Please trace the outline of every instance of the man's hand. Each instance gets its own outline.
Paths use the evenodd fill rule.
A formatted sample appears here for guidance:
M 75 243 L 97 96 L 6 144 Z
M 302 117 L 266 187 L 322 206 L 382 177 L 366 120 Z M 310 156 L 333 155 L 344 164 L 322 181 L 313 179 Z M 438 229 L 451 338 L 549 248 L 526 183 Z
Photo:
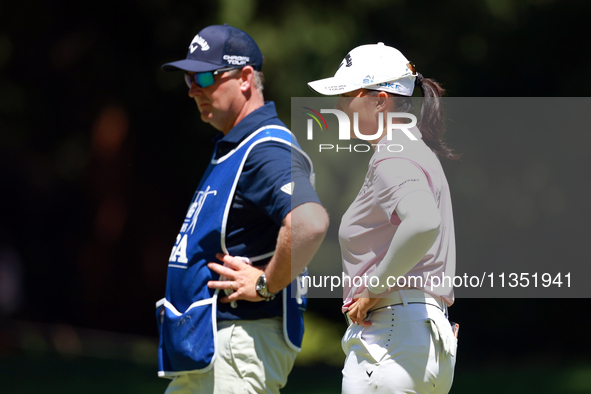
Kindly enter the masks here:
M 256 290 L 256 283 L 258 279 L 263 272 L 260 268 L 255 267 L 229 255 L 218 253 L 216 256 L 219 260 L 224 262 L 224 265 L 212 262 L 208 263 L 208 268 L 217 273 L 225 276 L 229 280 L 221 281 L 208 281 L 208 287 L 210 288 L 223 290 L 228 289 L 235 291 L 228 296 L 221 299 L 221 303 L 228 303 L 239 300 L 244 300 L 254 302 L 262 301 L 264 299 L 259 296 Z
M 314 203 L 306 203 L 297 207 L 285 217 L 283 224 L 279 231 L 275 252 L 265 269 L 269 292 L 276 293 L 287 287 L 308 264 L 319 247 L 323 239 L 328 226 L 328 215 L 321 205 Z M 263 271 L 231 256 L 219 253 L 216 257 L 225 264 L 208 263 L 208 267 L 215 272 L 226 277 L 228 281 L 208 281 L 208 288 L 235 290 L 233 294 L 223 298 L 220 302 L 227 303 L 238 300 L 257 301 L 263 300 L 256 291 L 256 282 Z
M 352 321 L 363 326 L 369 326 L 372 324 L 370 321 L 366 321 L 367 313 L 378 301 L 380 297 L 376 297 L 366 288 L 362 293 L 355 295 L 353 303 L 349 306 L 348 313 L 349 316 Z

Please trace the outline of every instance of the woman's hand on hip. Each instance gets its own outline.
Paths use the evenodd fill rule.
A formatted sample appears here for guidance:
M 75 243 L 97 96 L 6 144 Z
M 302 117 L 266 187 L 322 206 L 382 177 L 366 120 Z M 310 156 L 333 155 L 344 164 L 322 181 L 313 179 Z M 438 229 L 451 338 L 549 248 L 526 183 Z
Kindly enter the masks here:
M 375 306 L 379 299 L 379 297 L 377 297 L 366 288 L 362 293 L 355 295 L 353 302 L 349 307 L 348 312 L 350 319 L 354 322 L 363 326 L 370 326 L 372 322 L 365 320 L 367 317 L 367 312 L 374 306 Z

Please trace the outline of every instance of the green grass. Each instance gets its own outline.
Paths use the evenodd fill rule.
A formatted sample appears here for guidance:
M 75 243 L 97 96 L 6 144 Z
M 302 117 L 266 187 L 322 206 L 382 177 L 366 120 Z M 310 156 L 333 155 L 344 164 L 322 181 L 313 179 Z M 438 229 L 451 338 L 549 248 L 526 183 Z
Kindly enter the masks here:
M 568 365 L 548 364 L 532 364 L 528 365 L 509 363 L 501 367 L 497 366 L 483 367 L 458 368 L 450 394 L 531 394 L 576 394 L 591 393 L 591 364 L 587 361 Z M 294 394 L 298 393 L 313 394 L 340 394 L 341 375 L 339 367 L 321 365 L 311 366 L 295 368 L 290 377 L 287 385 L 281 394 Z
M 77 356 L 65 356 L 50 352 L 30 352 L 7 355 L 0 355 L 0 393 L 5 394 L 51 393 L 70 394 L 116 393 L 139 394 L 163 393 L 167 384 L 167 380 L 157 378 L 155 364 L 149 363 Z M 465 365 L 456 371 L 456 376 L 451 393 L 506 394 L 528 393 L 545 394 L 574 394 L 591 393 L 591 362 L 580 362 L 566 365 L 508 363 L 502 366 L 478 367 L 471 366 L 467 371 Z M 313 364 L 306 366 L 296 366 L 292 372 L 287 385 L 281 394 L 340 394 L 341 368 L 333 365 Z
M 167 380 L 156 378 L 156 366 L 125 361 L 85 357 L 61 356 L 56 353 L 32 353 L 8 356 L 0 356 L 0 393 L 5 394 L 54 393 L 67 394 L 82 393 L 86 394 L 125 393 L 140 393 L 144 394 L 163 393 L 167 385 Z
M 0 332 L 0 394 L 56 393 L 63 394 L 123 393 L 130 394 L 164 393 L 169 380 L 157 378 L 156 339 L 61 326 L 16 322 L 6 331 Z M 462 356 L 468 349 L 461 350 L 456 368 L 456 374 L 451 393 L 506 394 L 528 393 L 545 394 L 574 394 L 591 393 L 591 359 L 578 360 L 555 357 L 551 354 L 523 357 L 518 360 L 502 356 L 489 359 L 484 352 L 481 359 L 475 359 L 476 350 L 470 354 L 472 361 Z M 344 325 L 338 325 L 314 314 L 307 314 L 306 319 L 307 327 L 302 350 L 282 394 L 340 394 L 341 370 L 345 358 L 338 340 L 344 330 Z

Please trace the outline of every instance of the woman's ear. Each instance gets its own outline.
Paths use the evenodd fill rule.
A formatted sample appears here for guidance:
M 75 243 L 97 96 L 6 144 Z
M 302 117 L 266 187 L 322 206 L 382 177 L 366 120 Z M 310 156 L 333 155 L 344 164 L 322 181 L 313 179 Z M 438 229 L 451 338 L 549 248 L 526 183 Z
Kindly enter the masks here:
M 390 97 L 387 92 L 381 91 L 377 94 L 376 99 L 376 111 L 381 112 L 388 108 L 388 102 Z

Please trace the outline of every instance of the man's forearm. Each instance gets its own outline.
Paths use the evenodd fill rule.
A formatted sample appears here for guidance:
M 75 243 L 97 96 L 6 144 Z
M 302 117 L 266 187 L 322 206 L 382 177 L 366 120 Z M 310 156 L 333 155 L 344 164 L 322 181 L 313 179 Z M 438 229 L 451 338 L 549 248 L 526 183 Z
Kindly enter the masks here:
M 328 215 L 321 205 L 314 203 L 306 203 L 295 208 L 285 217 L 283 225 L 279 232 L 275 253 L 265 270 L 269 292 L 276 293 L 284 288 L 304 270 L 322 243 L 328 226 Z

